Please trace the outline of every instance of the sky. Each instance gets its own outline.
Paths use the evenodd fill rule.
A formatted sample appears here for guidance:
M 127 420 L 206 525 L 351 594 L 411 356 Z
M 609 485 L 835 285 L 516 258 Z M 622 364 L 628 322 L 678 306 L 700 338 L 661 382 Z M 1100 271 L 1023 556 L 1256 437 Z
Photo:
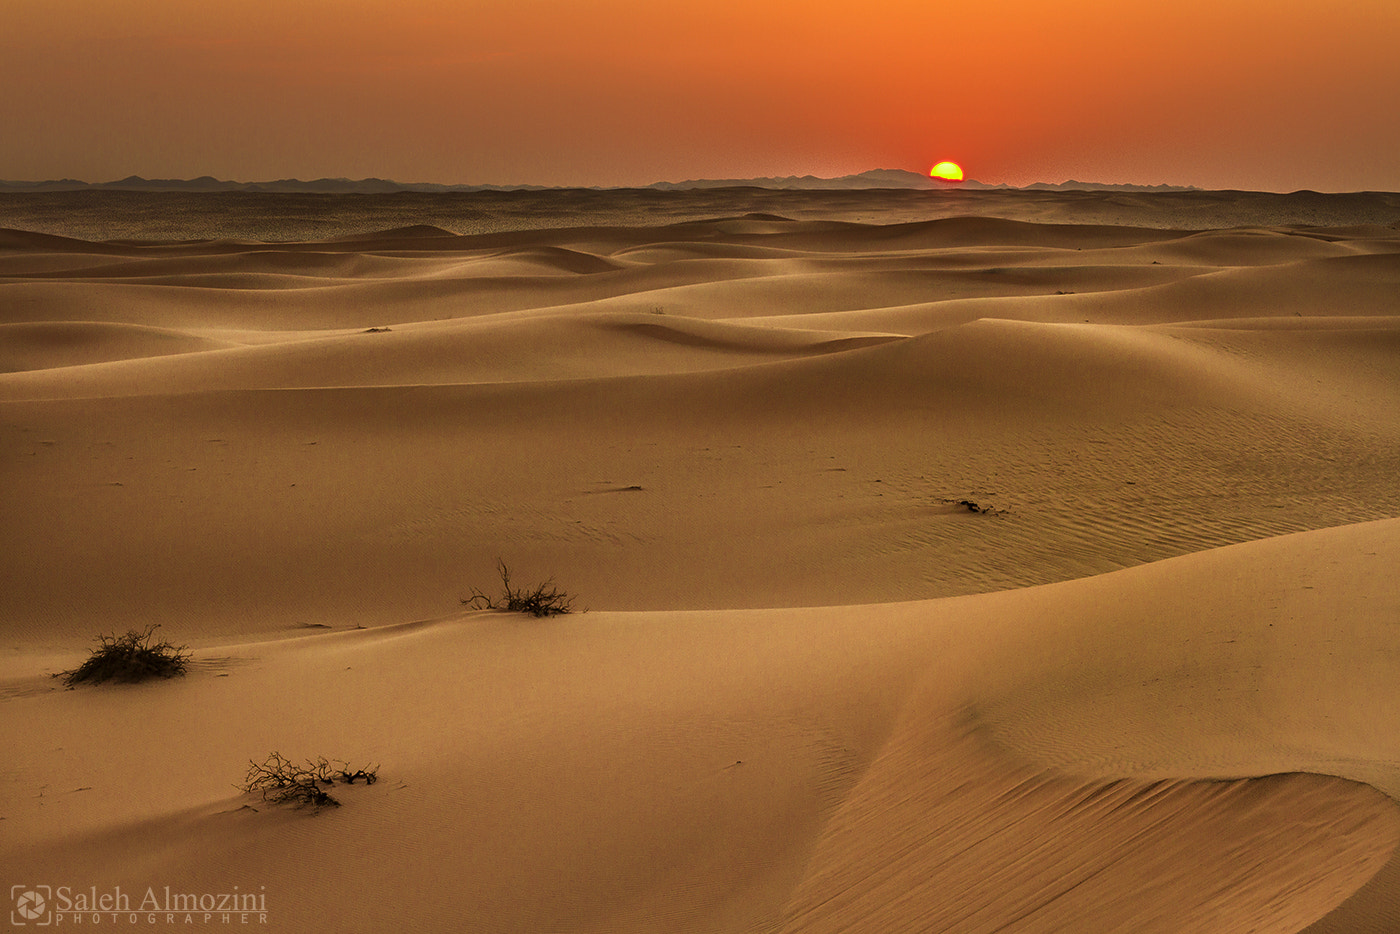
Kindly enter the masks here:
M 1067 180 L 1289 191 L 1400 190 L 1400 2 L 1392 0 L 984 0 L 962 4 L 922 0 L 0 0 L 0 179 L 196 178 L 252 180 L 381 177 L 406 182 L 622 186 L 700 178 L 851 174 L 881 167 L 923 171 L 945 158 L 962 164 L 969 178 L 993 184 Z

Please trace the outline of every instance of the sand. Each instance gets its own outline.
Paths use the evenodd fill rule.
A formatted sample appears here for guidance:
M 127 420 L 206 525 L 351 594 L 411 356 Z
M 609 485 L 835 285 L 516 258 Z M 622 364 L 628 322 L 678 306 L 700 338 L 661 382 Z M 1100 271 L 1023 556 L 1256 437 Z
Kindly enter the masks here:
M 113 239 L 84 239 L 109 208 L 0 233 L 0 522 L 7 539 L 0 598 L 0 867 L 16 892 L 127 893 L 131 910 L 99 917 L 111 925 L 224 924 L 221 913 L 143 911 L 145 891 L 258 895 L 249 923 L 284 931 L 1145 932 L 1382 932 L 1400 929 L 1400 482 L 1400 232 L 1392 196 L 1298 196 L 1325 228 L 1248 192 L 1163 200 L 1115 194 L 986 193 L 912 219 L 875 197 L 715 192 L 648 223 L 635 204 L 562 201 L 555 223 L 469 234 L 443 218 L 280 243 L 236 237 L 248 215 L 206 240 L 165 239 L 112 210 Z M 51 675 L 79 664 L 97 634 L 150 626 L 194 652 L 186 678 L 67 690 Z M 343 806 L 315 812 L 271 805 L 238 789 L 249 761 L 272 753 L 379 764 L 379 782 L 336 789 Z M 463 606 L 473 587 L 492 589 L 499 558 L 522 584 L 553 577 L 586 612 L 540 620 Z M 722 212 L 751 195 L 761 212 Z

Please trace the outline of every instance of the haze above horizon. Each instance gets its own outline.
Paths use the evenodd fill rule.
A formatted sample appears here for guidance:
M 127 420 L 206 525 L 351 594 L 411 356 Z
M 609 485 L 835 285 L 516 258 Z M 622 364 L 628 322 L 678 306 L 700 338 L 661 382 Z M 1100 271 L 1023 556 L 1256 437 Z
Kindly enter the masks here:
M 216 178 L 382 178 L 460 184 L 627 187 L 693 179 L 853 175 L 881 165 L 922 172 L 948 158 L 984 183 L 1020 185 L 1063 179 L 1279 191 L 1400 190 L 1400 126 L 1378 103 L 1399 100 L 1400 7 L 1391 0 L 1349 0 L 1324 6 L 1293 0 L 1119 4 L 1101 0 L 998 0 L 949 12 L 916 0 L 875 0 L 856 9 L 832 2 L 715 2 L 701 7 L 658 7 L 642 0 L 601 0 L 587 5 L 531 0 L 465 6 L 446 0 L 307 0 L 292 7 L 255 0 L 236 10 L 171 0 L 9 0 L 0 45 L 0 77 L 12 91 L 0 105 L 0 179 Z

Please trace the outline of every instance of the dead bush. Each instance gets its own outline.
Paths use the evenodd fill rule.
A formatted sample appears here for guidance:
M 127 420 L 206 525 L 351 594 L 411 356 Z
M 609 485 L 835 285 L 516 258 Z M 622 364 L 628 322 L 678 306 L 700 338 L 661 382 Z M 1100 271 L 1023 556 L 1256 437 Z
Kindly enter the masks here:
M 510 573 L 504 562 L 498 559 L 497 565 L 502 585 L 502 594 L 498 597 L 493 597 L 474 587 L 471 596 L 461 602 L 473 608 L 523 613 L 536 617 L 545 617 L 572 613 L 574 597 L 555 588 L 552 578 L 530 589 L 512 587 Z
M 285 803 L 316 808 L 341 805 L 326 789 L 338 782 L 351 785 L 362 778 L 367 786 L 377 780 L 378 766 L 354 769 L 344 762 L 331 763 L 322 756 L 299 765 L 274 751 L 261 763 L 250 760 L 242 791 L 259 794 L 263 800 L 277 804 Z
M 133 683 L 157 677 L 168 678 L 185 675 L 190 655 L 183 645 L 177 646 L 167 641 L 154 641 L 154 630 L 160 627 L 153 625 L 142 631 L 131 630 L 121 637 L 113 634 L 97 636 L 98 645 L 78 668 L 58 674 L 69 687 L 85 682 L 98 683 L 109 681 Z

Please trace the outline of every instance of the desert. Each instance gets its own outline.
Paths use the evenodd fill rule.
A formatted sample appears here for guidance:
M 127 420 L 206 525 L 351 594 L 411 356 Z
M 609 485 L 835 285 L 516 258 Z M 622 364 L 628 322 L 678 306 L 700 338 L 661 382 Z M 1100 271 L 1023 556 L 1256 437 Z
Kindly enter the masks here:
M 802 191 L 707 189 L 354 194 L 0 191 L 0 523 L 6 539 L 0 586 L 0 864 L 13 891 L 42 893 L 55 923 L 153 927 L 242 923 L 279 931 L 706 932 L 1152 932 L 1383 934 L 1400 921 L 1400 194 L 976 190 Z M 152 627 L 191 653 L 183 678 L 64 687 L 98 635 Z M 279 806 L 241 788 L 250 763 L 272 754 L 377 765 L 377 782 L 335 787 L 340 807 Z M 500 562 L 520 585 L 552 580 L 575 600 L 571 614 L 535 618 L 463 602 L 497 586 Z M 166 891 L 195 895 L 191 910 L 166 910 Z

